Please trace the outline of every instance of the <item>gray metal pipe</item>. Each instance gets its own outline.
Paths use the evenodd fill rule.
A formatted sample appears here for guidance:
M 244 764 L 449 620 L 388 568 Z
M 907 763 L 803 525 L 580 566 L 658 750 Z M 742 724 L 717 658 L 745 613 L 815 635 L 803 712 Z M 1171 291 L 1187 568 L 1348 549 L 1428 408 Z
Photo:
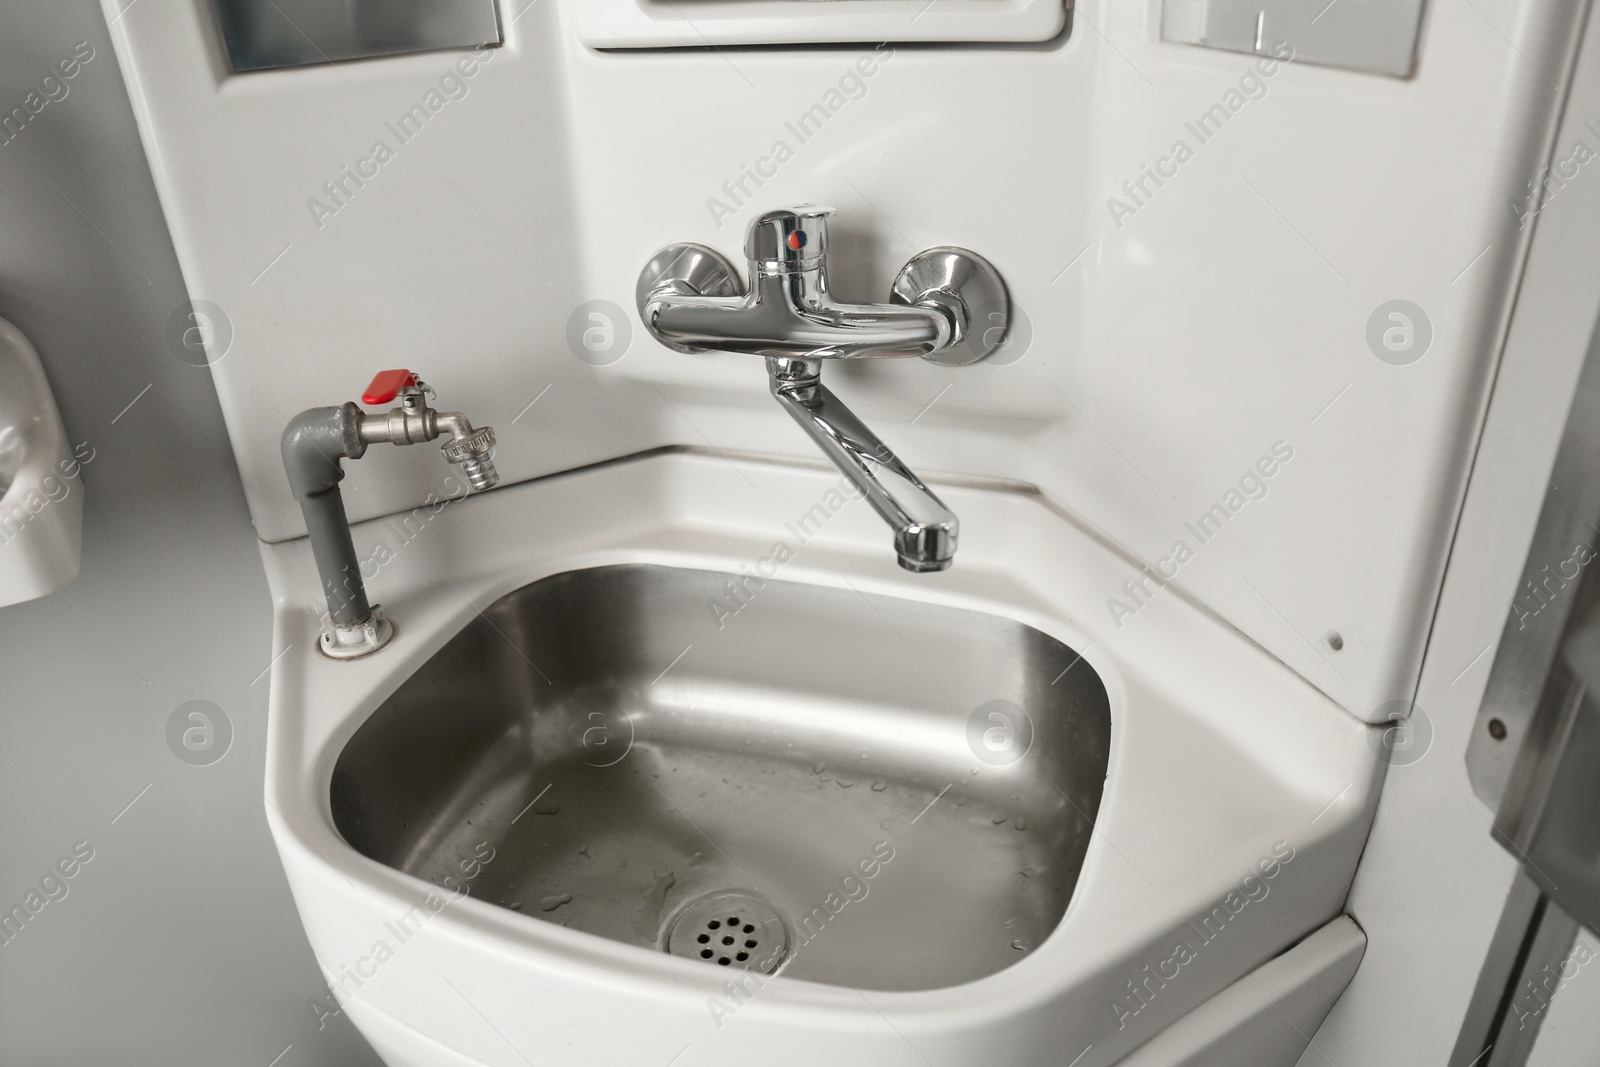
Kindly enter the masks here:
M 281 453 L 290 486 L 301 508 L 333 623 L 345 627 L 359 626 L 371 619 L 371 612 L 339 487 L 344 475 L 341 458 L 358 459 L 367 448 L 359 433 L 361 411 L 353 402 L 339 406 L 308 409 L 292 419 L 281 437 Z

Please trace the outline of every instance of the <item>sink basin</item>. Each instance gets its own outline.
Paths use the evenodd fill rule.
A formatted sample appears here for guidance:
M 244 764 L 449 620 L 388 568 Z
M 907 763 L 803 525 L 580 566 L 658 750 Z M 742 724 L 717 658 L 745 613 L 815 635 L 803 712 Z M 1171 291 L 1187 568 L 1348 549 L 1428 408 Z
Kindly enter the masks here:
M 668 566 L 614 565 L 559 573 L 502 596 L 451 638 L 357 728 L 332 769 L 332 821 L 350 846 L 385 865 L 542 921 L 732 970 L 751 970 L 873 990 L 924 990 L 976 980 L 1023 960 L 1058 926 L 1073 895 L 1100 803 L 1110 747 L 1110 705 L 1100 678 L 1074 650 L 1027 625 L 983 613 L 842 589 Z
M 1171 588 L 1120 629 L 1102 598 L 1128 580 L 1130 562 L 1037 494 L 1006 487 L 939 485 L 963 524 L 962 561 L 940 575 L 910 575 L 884 556 L 880 519 L 855 501 L 820 527 L 797 525 L 836 484 L 835 471 L 773 462 L 741 471 L 717 453 L 659 453 L 497 490 L 414 520 L 369 520 L 352 531 L 360 558 L 386 561 L 371 582 L 398 630 L 382 654 L 338 663 L 315 654 L 322 584 L 304 538 L 265 549 L 276 604 L 265 813 L 328 992 L 314 1003 L 319 1021 L 346 1014 L 390 1067 L 814 1064 L 1109 1067 L 1202 1006 L 1256 1004 L 1245 976 L 1281 1005 L 1301 996 L 1262 970 L 1341 916 L 1382 779 L 1367 727 Z M 1318 984 L 1307 1003 L 1325 1014 L 1349 973 L 1337 951 L 1284 970 Z

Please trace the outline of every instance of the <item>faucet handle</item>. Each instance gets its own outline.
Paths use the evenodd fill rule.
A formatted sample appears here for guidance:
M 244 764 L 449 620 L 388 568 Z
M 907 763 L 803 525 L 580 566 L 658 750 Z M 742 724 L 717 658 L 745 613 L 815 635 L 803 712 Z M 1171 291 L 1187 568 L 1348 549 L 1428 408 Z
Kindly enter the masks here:
M 414 372 L 402 369 L 378 372 L 363 394 L 363 403 L 369 406 L 382 405 L 398 397 L 404 409 L 413 414 L 426 411 L 428 401 L 436 397 L 435 391 Z
M 363 394 L 362 403 L 368 406 L 387 404 L 408 388 L 420 385 L 420 381 L 414 372 L 404 369 L 380 371 L 372 380 Z
M 747 232 L 745 249 L 747 257 L 758 271 L 765 274 L 784 273 L 814 268 L 825 259 L 827 248 L 827 218 L 834 213 L 834 208 L 817 205 L 801 205 L 764 212 L 751 223 Z

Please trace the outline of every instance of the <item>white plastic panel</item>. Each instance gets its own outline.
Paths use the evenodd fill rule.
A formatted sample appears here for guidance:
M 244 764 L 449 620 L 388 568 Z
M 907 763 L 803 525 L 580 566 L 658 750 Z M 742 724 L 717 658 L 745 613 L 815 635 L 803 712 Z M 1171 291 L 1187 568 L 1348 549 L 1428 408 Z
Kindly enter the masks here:
M 693 47 L 721 45 L 942 41 L 1017 42 L 1043 41 L 1055 37 L 1066 24 L 1066 10 L 1061 0 L 878 0 L 683 0 L 585 0 L 575 8 L 580 40 L 595 48 Z
M 1296 1067 L 1316 1032 L 1356 972 L 1367 946 L 1367 936 L 1349 916 L 1341 916 L 1284 953 L 1233 984 L 1166 1030 L 1118 1065 L 1127 1067 Z
M 1109 1067 L 1223 990 L 1339 916 L 1378 801 L 1384 768 L 1368 745 L 1373 732 L 1179 595 L 1151 606 L 1132 641 L 1116 640 L 1092 593 L 1126 564 L 1113 550 L 1031 493 L 936 479 L 933 486 L 963 518 L 965 562 L 929 583 L 893 563 L 880 519 L 861 500 L 843 504 L 783 568 L 782 579 L 857 591 L 867 625 L 898 642 L 870 602 L 890 596 L 1009 617 L 1077 649 L 1106 686 L 1114 729 L 1104 795 L 1070 909 L 1053 932 L 1003 970 L 962 985 L 892 993 L 780 978 L 733 1021 L 712 1018 L 705 997 L 720 994 L 727 971 L 563 927 L 474 897 L 449 905 L 359 990 L 342 990 L 352 1018 L 397 1065 L 519 1064 L 484 1018 L 543 1067 L 664 1066 L 691 1044 L 678 1067 L 810 1067 L 842 1058 L 853 1067 L 967 1067 Z M 397 622 L 396 640 L 380 654 L 338 664 L 312 652 L 321 587 L 305 540 L 265 546 L 263 554 L 276 608 L 266 777 L 267 816 L 321 970 L 337 977 L 386 936 L 382 924 L 409 909 L 423 883 L 361 856 L 339 837 L 328 809 L 334 759 L 367 716 L 466 623 L 501 595 L 553 573 L 625 562 L 733 572 L 770 549 L 773 530 L 823 497 L 840 477 L 830 468 L 748 460 L 734 468 L 710 449 L 660 455 L 496 491 L 443 509 L 407 542 L 392 519 L 358 524 L 353 537 L 361 558 L 387 558 L 371 584 Z M 1348 932 L 1263 988 L 1296 1021 L 1312 1019 L 1347 973 L 1359 951 Z M 901 648 L 911 670 L 927 669 L 915 648 Z M 697 645 L 681 657 L 687 670 L 703 650 Z M 925 837 L 909 836 L 906 850 L 927 848 Z
M 897 267 L 916 251 L 945 242 L 974 248 L 1002 272 L 1031 338 L 996 362 L 946 370 L 911 360 L 827 369 L 828 383 L 915 468 L 1030 481 L 1154 569 L 1189 549 L 1173 580 L 1357 715 L 1377 721 L 1412 688 L 1527 233 L 1513 205 L 1545 157 L 1576 10 L 1557 0 L 1431 8 L 1418 73 L 1405 81 L 1247 56 L 1160 41 L 1160 4 L 1083 3 L 1072 36 L 1035 46 L 600 51 L 583 44 L 578 0 L 537 3 L 506 19 L 506 44 L 483 62 L 445 53 L 231 77 L 199 0 L 132 6 L 112 26 L 191 293 L 226 309 L 233 345 L 212 365 L 259 534 L 274 542 L 304 530 L 282 473 L 277 438 L 290 414 L 354 397 L 376 369 L 409 365 L 439 390 L 440 402 L 496 429 L 498 467 L 508 483 L 669 443 L 813 457 L 812 445 L 771 401 L 760 359 L 672 353 L 646 338 L 631 308 L 637 272 L 662 245 L 697 240 L 737 257 L 744 223 L 765 207 L 808 200 L 836 205 L 834 284 L 843 299 L 884 299 Z M 345 497 L 355 520 L 411 509 L 449 474 L 432 448 L 374 449 L 352 467 Z M 1374 312 L 1397 298 L 1423 308 L 1432 330 L 1425 352 L 1404 365 L 1379 357 L 1366 338 Z M 595 299 L 615 306 L 620 358 L 601 367 L 579 358 L 568 342 L 569 322 Z M 1124 581 L 1093 592 L 1130 641 L 1164 594 L 1131 563 Z M 427 99 L 436 102 L 423 131 L 400 142 L 388 125 Z M 1229 511 L 1223 530 L 1201 541 L 1187 527 L 1218 505 Z M 819 105 L 829 118 L 802 141 L 789 125 Z M 1202 138 L 1190 129 L 1206 113 L 1216 125 Z

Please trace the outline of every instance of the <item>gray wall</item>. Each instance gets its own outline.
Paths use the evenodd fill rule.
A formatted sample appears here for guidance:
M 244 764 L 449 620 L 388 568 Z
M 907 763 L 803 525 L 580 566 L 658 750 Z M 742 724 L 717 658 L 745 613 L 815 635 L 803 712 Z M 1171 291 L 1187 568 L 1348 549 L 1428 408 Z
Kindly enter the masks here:
M 0 952 L 0 1062 L 20 1066 L 244 1064 L 284 1067 L 378 1062 L 343 1016 L 320 1029 L 307 1001 L 323 990 L 265 826 L 261 793 L 271 635 L 268 590 L 209 373 L 177 359 L 166 340 L 168 318 L 185 300 L 182 283 L 102 14 L 94 0 L 0 0 L 0 113 L 10 112 L 83 40 L 95 56 L 0 152 L 0 313 L 29 335 L 39 350 L 73 443 L 89 442 L 95 457 L 84 470 L 85 532 L 82 575 L 64 594 L 0 609 L 0 912 L 22 904 L 41 876 L 79 841 L 89 842 L 93 856 Z M 175 708 L 197 698 L 221 706 L 235 730 L 230 750 L 209 767 L 186 764 L 169 751 L 165 727 Z

